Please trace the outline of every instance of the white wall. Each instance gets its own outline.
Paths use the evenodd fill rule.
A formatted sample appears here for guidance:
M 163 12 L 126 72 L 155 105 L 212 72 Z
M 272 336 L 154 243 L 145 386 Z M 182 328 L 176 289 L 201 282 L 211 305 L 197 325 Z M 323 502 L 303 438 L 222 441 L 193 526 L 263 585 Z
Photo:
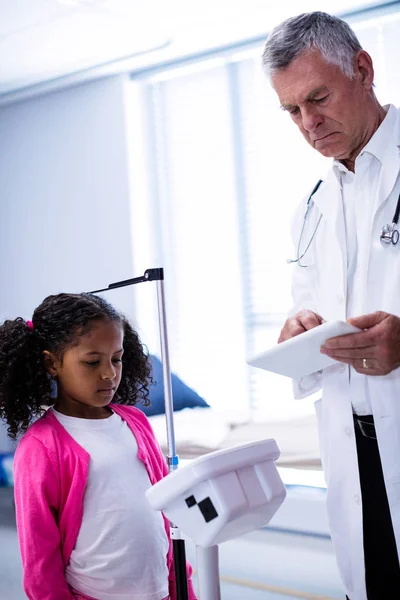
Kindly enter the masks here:
M 124 76 L 115 76 L 0 108 L 0 319 L 19 316 L 29 318 L 33 310 L 49 293 L 89 291 L 133 276 L 130 222 L 130 205 L 124 94 L 126 81 Z M 127 288 L 106 295 L 109 299 L 128 315 L 132 316 L 132 292 Z
M 115 76 L 0 108 L 0 318 L 30 317 L 34 309 L 49 293 L 85 291 L 106 287 L 109 283 L 134 276 L 132 264 L 131 224 L 125 110 L 125 77 Z M 130 287 L 107 293 L 107 298 L 128 316 L 133 318 L 133 295 Z M 11 450 L 13 445 L 7 437 L 4 425 L 0 424 L 0 452 Z

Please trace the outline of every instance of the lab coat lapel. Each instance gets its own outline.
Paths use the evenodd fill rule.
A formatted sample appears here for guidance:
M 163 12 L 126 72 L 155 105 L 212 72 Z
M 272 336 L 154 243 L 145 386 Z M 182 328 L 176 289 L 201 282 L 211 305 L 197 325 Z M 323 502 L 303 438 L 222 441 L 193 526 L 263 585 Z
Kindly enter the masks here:
M 319 253 L 324 254 L 323 261 L 326 265 L 329 288 L 334 294 L 335 299 L 338 295 L 346 298 L 347 284 L 347 250 L 345 226 L 340 185 L 332 170 L 330 170 L 323 180 L 323 183 L 314 197 L 315 204 L 323 216 L 318 248 Z
M 382 163 L 382 168 L 378 184 L 374 215 L 378 212 L 383 203 L 387 201 L 395 185 L 399 175 L 400 167 L 400 155 L 399 151 L 400 141 L 400 115 L 398 109 L 396 112 L 396 123 L 395 121 L 396 138 L 394 142 L 387 144 Z
M 375 279 L 379 273 L 382 275 L 382 268 L 379 264 L 382 259 L 381 252 L 383 248 L 380 239 L 380 235 L 381 229 L 384 223 L 381 219 L 382 210 L 387 202 L 391 197 L 399 177 L 400 167 L 400 154 L 399 150 L 400 142 L 400 114 L 397 109 L 395 128 L 397 133 L 395 140 L 388 144 L 385 150 L 375 201 L 373 216 L 369 225 L 369 230 L 365 232 L 369 239 L 368 252 L 367 274 L 365 284 L 367 287 L 367 281 Z M 368 306 L 374 307 L 376 303 L 376 299 L 372 297 L 371 292 L 367 295 L 369 303 Z M 396 202 L 399 193 L 397 185 L 396 192 Z M 385 249 L 387 254 L 388 248 Z

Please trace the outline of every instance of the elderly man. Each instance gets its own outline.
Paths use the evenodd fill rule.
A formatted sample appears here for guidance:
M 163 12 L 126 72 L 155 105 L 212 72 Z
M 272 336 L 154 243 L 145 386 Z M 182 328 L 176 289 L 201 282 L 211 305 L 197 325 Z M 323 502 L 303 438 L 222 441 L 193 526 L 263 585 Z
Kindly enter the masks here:
M 293 235 L 298 254 L 293 269 L 293 290 L 294 306 L 281 332 L 280 342 L 319 325 L 324 320 L 348 320 L 363 331 L 329 340 L 321 350 L 338 361 L 336 365 L 294 383 L 296 397 L 304 397 L 322 388 L 322 399 L 316 403 L 320 434 L 322 461 L 328 487 L 327 504 L 332 538 L 343 583 L 350 600 L 380 600 L 400 598 L 400 573 L 398 551 L 400 540 L 400 365 L 400 249 L 397 230 L 400 183 L 400 113 L 393 105 L 381 106 L 374 93 L 374 72 L 372 60 L 348 25 L 337 18 L 318 11 L 288 19 L 273 30 L 266 43 L 262 61 L 282 105 L 309 144 L 324 156 L 333 158 L 332 166 L 300 208 L 294 220 Z M 381 230 L 384 223 L 388 224 L 383 235 Z

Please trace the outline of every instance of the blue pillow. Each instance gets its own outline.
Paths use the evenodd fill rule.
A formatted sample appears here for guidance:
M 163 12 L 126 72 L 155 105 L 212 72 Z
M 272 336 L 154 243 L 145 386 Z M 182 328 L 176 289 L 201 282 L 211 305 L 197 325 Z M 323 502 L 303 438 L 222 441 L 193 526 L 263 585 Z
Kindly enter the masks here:
M 165 414 L 163 377 L 162 370 L 162 363 L 156 356 L 150 355 L 152 367 L 152 376 L 154 384 L 149 386 L 149 399 L 151 403 L 148 407 L 139 403 L 136 407 L 141 409 L 147 416 Z M 197 394 L 194 390 L 189 387 L 176 375 L 172 373 L 171 378 L 174 411 L 178 411 L 185 408 L 204 407 L 209 407 L 206 401 Z
M 14 457 L 13 453 L 8 453 L 4 454 L 0 453 L 0 487 L 12 487 L 14 482 L 13 475 L 13 463 Z

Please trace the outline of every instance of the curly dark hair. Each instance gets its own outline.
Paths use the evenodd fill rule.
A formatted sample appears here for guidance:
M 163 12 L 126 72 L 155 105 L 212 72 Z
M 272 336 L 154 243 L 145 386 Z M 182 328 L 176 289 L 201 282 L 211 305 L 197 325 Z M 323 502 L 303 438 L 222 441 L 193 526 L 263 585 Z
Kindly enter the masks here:
M 28 428 L 33 418 L 44 413 L 43 407 L 54 404 L 51 397 L 52 383 L 44 363 L 43 351 L 47 350 L 59 357 L 70 347 L 77 343 L 78 338 L 89 331 L 94 321 L 107 320 L 121 323 L 124 333 L 122 365 L 123 365 L 121 382 L 113 399 L 114 403 L 134 405 L 140 402 L 148 406 L 148 385 L 151 381 L 151 366 L 148 355 L 137 334 L 126 319 L 101 297 L 89 293 L 75 294 L 63 293 L 47 297 L 34 311 L 31 324 L 20 318 L 5 321 L 0 327 L 0 418 L 8 422 L 8 435 L 14 439 Z

